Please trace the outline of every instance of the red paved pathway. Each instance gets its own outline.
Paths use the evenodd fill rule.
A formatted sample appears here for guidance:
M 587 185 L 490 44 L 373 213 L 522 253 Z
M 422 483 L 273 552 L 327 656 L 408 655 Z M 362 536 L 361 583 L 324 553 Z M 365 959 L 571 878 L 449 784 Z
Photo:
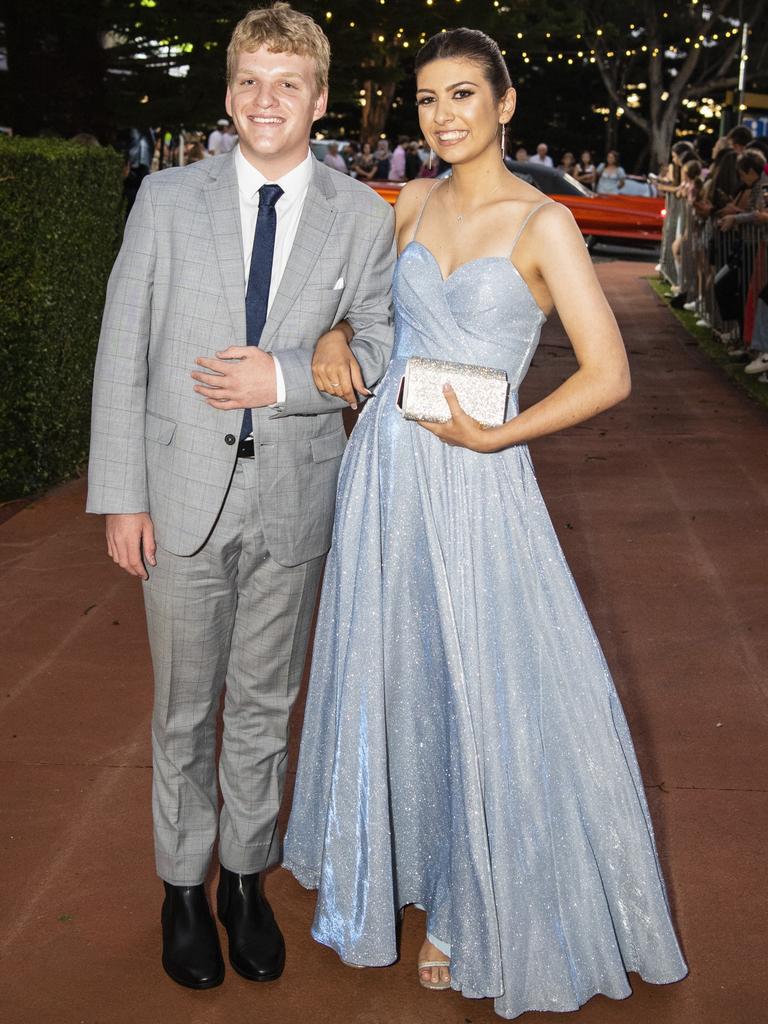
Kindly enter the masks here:
M 628 403 L 583 426 L 534 445 L 534 459 L 556 525 L 614 672 L 635 737 L 691 976 L 680 985 L 656 989 L 633 978 L 634 996 L 621 1004 L 597 997 L 574 1017 L 529 1013 L 521 1024 L 547 1024 L 572 1019 L 582 1024 L 755 1024 L 768 1020 L 765 922 L 768 885 L 767 704 L 768 608 L 765 579 L 768 490 L 768 417 L 711 368 L 643 281 L 644 264 L 602 264 L 600 273 L 622 326 L 633 364 L 634 392 Z M 2 685 L 0 689 L 1 774 L 0 1019 L 6 1024 L 252 1024 L 491 1024 L 491 1003 L 420 990 L 413 971 L 422 915 L 407 913 L 401 962 L 386 970 L 353 971 L 308 938 L 314 899 L 281 870 L 270 875 L 269 892 L 289 941 L 288 965 L 280 982 L 257 987 L 229 972 L 224 986 L 202 994 L 183 990 L 166 979 L 159 966 L 159 884 L 153 874 L 150 823 L 150 670 L 138 583 L 115 570 L 104 555 L 101 520 L 83 515 L 83 485 L 76 483 L 58 489 L 0 526 Z M 574 363 L 558 326 L 549 326 L 525 390 L 528 402 L 569 373 Z

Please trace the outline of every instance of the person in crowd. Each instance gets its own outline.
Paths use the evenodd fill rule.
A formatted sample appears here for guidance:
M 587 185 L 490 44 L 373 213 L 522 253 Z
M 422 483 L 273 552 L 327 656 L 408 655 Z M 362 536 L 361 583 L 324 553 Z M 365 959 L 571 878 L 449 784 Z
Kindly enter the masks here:
M 359 153 L 355 163 L 356 176 L 360 179 L 368 182 L 376 176 L 377 168 L 377 161 L 371 150 L 371 146 L 369 142 L 364 142 Z
M 415 141 L 411 141 L 408 145 L 406 153 L 406 179 L 409 181 L 419 177 L 422 167 L 422 162 L 419 150 L 419 144 Z
M 430 990 L 454 987 L 469 997 L 493 997 L 497 1014 L 510 1020 L 530 1010 L 574 1010 L 598 991 L 618 999 L 631 994 L 626 971 L 638 971 L 649 983 L 673 983 L 687 972 L 672 924 L 644 788 L 619 698 L 539 492 L 526 443 L 579 423 L 628 396 L 629 376 L 624 346 L 572 213 L 506 169 L 500 153 L 501 136 L 514 111 L 515 91 L 497 44 L 480 31 L 454 28 L 434 35 L 415 58 L 419 123 L 433 149 L 452 163 L 452 174 L 436 182 L 414 181 L 404 186 L 395 209 L 399 260 L 395 284 L 395 348 L 389 370 L 352 433 L 340 478 L 334 539 L 323 585 L 293 804 L 283 862 L 304 885 L 319 889 L 312 935 L 351 965 L 380 967 L 398 959 L 397 924 L 405 903 L 426 909 L 425 938 L 417 960 L 417 980 Z M 434 394 L 446 403 L 447 423 L 403 419 L 396 402 L 409 359 L 416 356 L 503 369 L 511 386 L 506 422 L 483 430 L 447 385 Z M 543 322 L 556 308 L 574 346 L 579 369 L 551 394 L 520 412 L 516 394 L 537 346 Z M 320 340 L 312 372 L 318 388 L 334 395 L 354 368 L 344 342 Z
M 568 150 L 563 155 L 556 169 L 557 169 L 558 173 L 565 175 L 566 174 L 572 175 L 574 172 L 576 163 L 574 154 Z
M 575 166 L 574 173 L 578 181 L 590 188 L 594 189 L 596 178 L 596 169 L 591 151 L 587 150 L 583 150 L 578 161 Z
M 547 144 L 542 142 L 537 145 L 536 153 L 529 158 L 528 162 L 552 168 L 553 166 L 553 160 L 548 154 L 548 148 Z
M 263 983 L 280 977 L 285 962 L 285 942 L 263 890 L 263 873 L 281 856 L 277 821 L 286 770 L 289 715 L 301 677 L 317 588 L 331 535 L 336 479 L 346 439 L 340 412 L 348 400 L 323 394 L 313 384 L 311 364 L 315 340 L 343 317 L 362 372 L 353 384 L 366 395 L 385 371 L 392 345 L 391 286 L 394 253 L 392 208 L 370 188 L 321 164 L 308 149 L 311 127 L 326 112 L 330 45 L 320 26 L 282 2 L 250 12 L 236 25 L 228 48 L 226 108 L 239 130 L 240 145 L 227 154 L 145 177 L 110 279 L 95 371 L 87 511 L 106 515 L 107 553 L 142 584 L 156 681 L 152 733 L 156 868 L 166 891 L 162 914 L 162 967 L 176 983 L 194 989 L 212 988 L 223 981 L 224 961 L 204 885 L 215 847 L 219 854 L 218 915 L 228 935 L 230 964 L 243 978 Z M 280 123 L 266 133 L 253 114 L 266 107 Z M 217 722 L 221 695 L 225 697 L 220 758 L 217 754 Z M 190 224 L 200 239 L 215 238 L 215 246 L 190 244 Z
M 154 139 L 150 130 L 141 131 L 135 127 L 128 130 L 126 150 L 126 162 L 127 172 L 124 177 L 124 193 L 126 200 L 126 217 L 129 215 L 138 194 L 139 189 L 145 177 L 150 174 L 154 144 Z
M 515 151 L 515 159 L 516 161 L 524 163 L 529 161 L 529 154 L 527 149 L 524 145 L 519 145 Z
M 343 174 L 348 174 L 349 172 L 346 161 L 339 151 L 339 147 L 337 143 L 333 142 L 329 144 L 323 163 L 327 166 Z
M 728 132 L 726 139 L 731 148 L 739 155 L 749 148 L 753 140 L 753 133 L 744 125 L 737 125 Z
M 189 164 L 197 162 L 208 157 L 208 153 L 202 139 L 198 138 L 192 138 L 187 143 L 185 149 L 185 163 Z
M 702 165 L 698 160 L 690 159 L 681 167 L 681 184 L 674 194 L 689 207 L 688 215 L 681 219 L 681 230 L 672 243 L 672 253 L 676 268 L 676 275 L 678 282 L 683 279 L 682 268 L 682 254 L 684 247 L 692 247 L 698 256 L 701 246 L 701 233 L 696 214 L 696 209 L 703 188 Z M 688 297 L 687 291 L 680 289 L 669 304 L 674 308 L 685 308 L 693 311 L 696 307 L 696 300 L 687 301 Z
M 730 202 L 719 210 L 721 229 L 728 230 L 735 223 L 745 222 L 727 219 L 732 218 L 744 217 L 765 207 L 764 186 L 764 173 L 765 161 L 762 153 L 746 149 L 736 158 L 736 169 L 741 184 Z M 728 220 L 728 227 L 723 227 Z
M 672 144 L 669 163 L 657 180 L 657 187 L 659 191 L 664 193 L 668 192 L 673 193 L 679 188 L 682 180 L 682 164 L 697 158 L 697 154 L 688 142 L 680 141 Z
M 216 127 L 210 134 L 208 140 L 208 151 L 210 155 L 214 156 L 227 151 L 225 148 L 224 138 L 228 131 L 231 122 L 226 118 L 222 118 L 217 121 Z
M 389 144 L 386 138 L 378 139 L 377 147 L 374 153 L 374 158 L 376 162 L 376 170 L 373 178 L 379 180 L 389 180 L 392 153 L 389 148 Z
M 406 151 L 409 141 L 408 137 L 402 135 L 398 138 L 398 142 L 392 154 L 389 173 L 389 180 L 396 181 L 406 181 Z
M 603 195 L 620 194 L 626 180 L 626 173 L 620 162 L 619 153 L 615 150 L 610 150 L 606 155 L 605 161 L 596 168 L 597 182 L 596 192 Z
M 768 383 L 768 287 L 766 283 L 765 262 L 768 254 L 764 245 L 762 252 L 762 261 L 756 261 L 755 269 L 750 288 L 753 305 L 750 328 L 745 333 L 745 341 L 749 346 L 752 358 L 744 368 L 745 375 L 755 375 L 759 383 Z M 764 207 L 746 214 L 735 215 L 733 219 L 735 224 L 742 216 L 748 222 L 760 227 L 768 227 L 768 208 Z
M 349 140 L 345 146 L 342 155 L 346 165 L 347 171 L 352 177 L 357 177 L 357 165 L 360 152 L 360 146 L 355 140 Z

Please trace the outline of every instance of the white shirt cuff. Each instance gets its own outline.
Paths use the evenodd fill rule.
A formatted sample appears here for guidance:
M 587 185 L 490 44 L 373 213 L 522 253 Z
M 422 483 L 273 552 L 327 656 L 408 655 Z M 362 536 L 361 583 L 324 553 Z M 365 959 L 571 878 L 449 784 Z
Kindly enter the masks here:
M 279 361 L 276 356 L 272 354 L 275 368 L 276 384 L 276 403 L 270 407 L 276 410 L 284 405 L 286 398 L 286 392 L 285 381 Z

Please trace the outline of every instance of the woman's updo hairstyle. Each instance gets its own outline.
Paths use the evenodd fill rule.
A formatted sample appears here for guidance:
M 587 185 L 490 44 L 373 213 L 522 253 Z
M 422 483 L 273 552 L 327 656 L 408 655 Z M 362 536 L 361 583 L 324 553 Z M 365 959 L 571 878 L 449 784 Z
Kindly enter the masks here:
M 511 81 L 507 67 L 498 45 L 491 37 L 479 30 L 464 28 L 458 28 L 438 33 L 432 36 L 418 52 L 415 59 L 415 69 L 417 73 L 421 68 L 435 60 L 442 59 L 454 59 L 468 61 L 480 67 L 491 88 L 495 99 L 499 101 L 511 86 Z

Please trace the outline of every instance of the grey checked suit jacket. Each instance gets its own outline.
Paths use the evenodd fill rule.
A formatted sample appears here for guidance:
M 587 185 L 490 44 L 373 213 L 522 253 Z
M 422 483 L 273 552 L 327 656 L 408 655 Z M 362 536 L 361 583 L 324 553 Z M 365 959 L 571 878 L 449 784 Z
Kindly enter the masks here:
M 124 241 L 110 278 L 95 371 L 87 511 L 94 513 L 150 513 L 159 545 L 174 553 L 188 556 L 202 547 L 216 522 L 233 473 L 243 412 L 211 409 L 192 389 L 196 357 L 246 343 L 245 290 L 239 202 L 233 153 L 146 177 L 127 223 Z M 261 347 L 277 353 L 287 387 L 283 409 L 253 410 L 259 510 L 270 555 L 282 565 L 296 565 L 324 553 L 329 547 L 338 470 L 345 443 L 340 401 L 316 391 L 309 366 L 317 337 L 345 317 L 356 331 L 352 346 L 368 386 L 375 384 L 386 368 L 392 348 L 391 283 L 394 258 L 393 217 L 391 207 L 367 186 L 316 162 L 291 254 L 262 334 Z

